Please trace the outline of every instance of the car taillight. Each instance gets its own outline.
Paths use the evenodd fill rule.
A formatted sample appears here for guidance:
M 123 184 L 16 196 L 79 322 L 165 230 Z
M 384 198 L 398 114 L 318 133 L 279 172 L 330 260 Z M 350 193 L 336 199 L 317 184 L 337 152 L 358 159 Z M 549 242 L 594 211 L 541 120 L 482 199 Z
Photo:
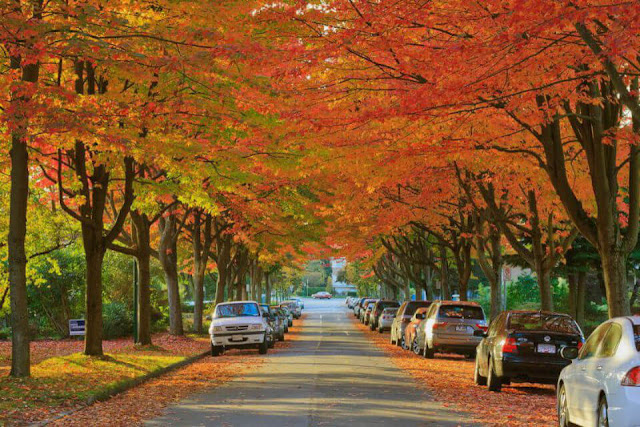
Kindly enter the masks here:
M 627 386 L 640 387 L 640 366 L 638 366 L 630 370 L 625 376 L 621 383 L 622 386 Z
M 514 354 L 518 353 L 517 343 L 516 342 L 515 338 L 506 338 L 506 339 L 502 346 L 502 353 L 509 353 Z
M 488 326 L 480 324 L 476 324 L 475 327 L 485 332 L 488 330 Z
M 583 342 L 581 341 L 579 341 L 577 347 L 579 351 L 580 351 L 583 346 Z
M 433 323 L 433 330 L 441 328 L 446 327 L 447 324 L 444 322 Z

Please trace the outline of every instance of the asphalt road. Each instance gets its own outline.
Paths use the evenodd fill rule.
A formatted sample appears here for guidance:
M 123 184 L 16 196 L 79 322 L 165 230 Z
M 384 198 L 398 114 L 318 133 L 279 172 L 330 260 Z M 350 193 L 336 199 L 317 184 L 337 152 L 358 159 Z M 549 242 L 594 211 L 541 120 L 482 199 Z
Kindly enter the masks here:
M 269 361 L 253 372 L 207 392 L 195 395 L 168 408 L 163 417 L 150 421 L 147 425 L 176 426 L 259 426 L 263 427 L 300 426 L 448 426 L 467 425 L 464 415 L 444 407 L 419 388 L 409 376 L 394 366 L 389 357 L 369 343 L 363 333 L 353 327 L 345 303 L 342 299 L 325 301 L 305 300 L 306 319 L 300 338 L 287 350 L 267 356 Z

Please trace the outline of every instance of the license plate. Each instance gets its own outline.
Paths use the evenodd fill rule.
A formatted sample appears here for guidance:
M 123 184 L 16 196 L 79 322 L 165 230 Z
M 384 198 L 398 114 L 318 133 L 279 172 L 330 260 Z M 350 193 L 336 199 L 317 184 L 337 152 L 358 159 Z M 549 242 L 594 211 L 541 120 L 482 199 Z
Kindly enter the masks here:
M 467 326 L 461 325 L 460 326 L 456 326 L 456 329 L 454 329 L 458 332 L 467 332 Z
M 555 354 L 556 352 L 556 346 L 551 344 L 538 344 L 537 348 L 537 352 L 539 353 L 548 354 Z
M 240 335 L 235 335 L 231 336 L 230 340 L 233 341 L 242 341 L 243 339 L 244 338 Z

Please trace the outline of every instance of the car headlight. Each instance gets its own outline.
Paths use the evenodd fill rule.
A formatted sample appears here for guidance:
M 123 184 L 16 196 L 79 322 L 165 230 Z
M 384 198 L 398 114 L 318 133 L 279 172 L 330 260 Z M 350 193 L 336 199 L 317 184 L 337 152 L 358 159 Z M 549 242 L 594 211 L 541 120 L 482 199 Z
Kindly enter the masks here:
M 214 326 L 213 329 L 214 332 L 221 332 L 223 331 L 223 327 L 221 326 Z
M 252 324 L 254 325 L 250 325 L 249 329 L 252 330 L 262 330 L 263 328 L 263 326 L 259 324 Z

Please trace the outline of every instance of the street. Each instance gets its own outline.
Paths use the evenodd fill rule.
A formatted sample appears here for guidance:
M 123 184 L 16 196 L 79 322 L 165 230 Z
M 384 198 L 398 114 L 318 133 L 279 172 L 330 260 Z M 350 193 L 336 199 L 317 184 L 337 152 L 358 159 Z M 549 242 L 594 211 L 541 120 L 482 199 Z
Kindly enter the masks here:
M 268 361 L 260 368 L 243 377 L 239 377 L 223 386 L 189 398 L 169 407 L 163 417 L 149 421 L 147 425 L 168 426 L 222 425 L 227 426 L 349 426 L 382 425 L 417 426 L 427 425 L 450 426 L 466 425 L 464 415 L 446 408 L 434 400 L 414 383 L 410 377 L 393 365 L 391 359 L 371 344 L 352 322 L 350 313 L 341 298 L 334 300 L 305 300 L 305 320 L 299 339 L 289 348 L 268 356 Z

